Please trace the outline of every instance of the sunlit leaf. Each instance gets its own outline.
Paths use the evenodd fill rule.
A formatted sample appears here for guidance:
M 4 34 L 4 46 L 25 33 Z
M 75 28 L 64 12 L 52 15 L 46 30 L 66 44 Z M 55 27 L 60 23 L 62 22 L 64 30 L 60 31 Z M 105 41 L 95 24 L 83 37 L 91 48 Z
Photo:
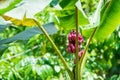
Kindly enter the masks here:
M 103 17 L 101 21 L 100 25 L 99 25 L 94 37 L 98 40 L 101 41 L 108 37 L 117 27 L 120 23 L 120 0 L 111 0 L 111 1 L 105 10 L 103 14 L 102 12 L 103 15 L 101 16 Z
M 18 19 L 23 19 L 25 13 L 26 13 L 26 17 L 29 18 L 34 18 L 34 15 L 39 12 L 43 10 L 48 4 L 49 6 L 49 3 L 53 0 L 34 0 L 36 1 L 32 0 L 25 0 L 21 1 L 20 5 L 19 3 L 17 7 L 6 13 L 5 14 L 5 15 Z
M 47 65 L 39 66 L 40 65 L 35 65 L 33 66 L 35 70 L 40 77 L 42 79 L 46 79 L 47 77 L 52 75 L 53 74 L 53 70 L 51 66 Z
M 75 29 L 76 21 L 75 4 L 79 10 L 78 13 L 78 17 L 79 21 L 78 19 L 79 26 L 82 25 L 90 24 L 89 23 L 89 19 L 88 21 L 87 17 L 82 9 L 80 1 L 76 2 L 78 1 L 76 0 L 72 1 L 69 1 L 67 2 L 69 3 L 66 3 L 67 1 L 65 2 L 66 1 L 63 1 L 60 3 L 64 2 L 67 4 L 66 5 L 62 5 L 60 4 L 63 9 L 62 10 L 58 10 L 57 9 L 56 14 L 58 18 L 58 23 L 60 27 L 60 28 L 69 29 Z
M 14 18 L 4 15 L 1 16 L 7 21 L 11 21 L 12 23 L 13 24 L 17 26 L 36 26 L 36 23 L 32 20 L 34 19 L 28 18 L 26 18 L 26 14 L 25 14 L 22 20 L 21 20 Z
M 75 2 L 76 4 L 77 0 L 63 0 L 60 2 L 60 6 L 63 8 L 68 8 L 71 9 L 69 8 L 74 9 L 75 7 Z
M 16 7 L 16 5 L 22 1 L 23 0 L 1 0 L 0 3 L 0 15 L 1 15 L 7 12 Z
M 75 4 L 77 1 L 78 0 L 70 1 L 66 0 L 66 1 L 63 0 L 60 4 L 60 6 L 64 9 L 60 10 L 56 10 L 56 12 L 55 12 L 57 16 L 58 20 L 57 18 L 59 26 L 61 28 L 67 29 L 71 29 L 75 28 Z M 63 4 L 64 3 L 66 4 Z
M 89 21 L 87 17 L 82 8 L 81 3 L 79 0 L 77 3 L 76 1 L 76 6 L 78 9 L 78 22 L 79 26 L 81 26 L 89 24 Z

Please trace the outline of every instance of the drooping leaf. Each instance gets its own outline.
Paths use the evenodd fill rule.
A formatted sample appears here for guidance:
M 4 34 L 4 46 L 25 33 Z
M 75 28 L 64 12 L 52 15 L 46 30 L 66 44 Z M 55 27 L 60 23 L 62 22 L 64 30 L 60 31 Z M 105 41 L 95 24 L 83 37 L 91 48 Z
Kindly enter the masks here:
M 103 14 L 102 17 L 100 24 L 101 25 L 99 25 L 94 37 L 95 38 L 99 41 L 101 41 L 108 37 L 117 27 L 120 23 L 120 0 L 111 0 L 111 1 L 108 5 L 104 12 L 105 13 L 101 13 Z
M 85 25 L 89 24 L 89 21 L 87 17 L 82 8 L 81 3 L 82 2 L 78 1 L 76 2 L 76 6 L 78 9 L 78 22 L 79 26 Z
M 90 22 L 90 24 L 82 28 L 82 34 L 85 38 L 89 38 L 92 32 L 94 31 L 95 27 L 97 27 L 100 23 L 100 19 L 102 18 L 101 16 L 102 14 L 101 13 L 101 9 L 103 5 L 103 2 L 105 1 L 101 0 L 100 0 L 96 10 L 91 17 Z M 104 5 L 107 7 L 109 5 Z M 102 11 L 104 11 L 103 8 Z
M 74 29 L 75 27 L 75 14 L 70 14 L 71 15 L 63 16 L 57 16 L 59 20 L 58 23 L 59 21 L 59 26 L 62 30 L 62 28 L 65 29 Z M 66 12 L 69 12 L 68 11 L 65 11 L 62 13 L 65 14 L 67 13 L 68 15 L 70 13 L 74 12 L 72 10 L 68 13 Z
M 13 42 L 19 40 L 23 40 L 24 41 L 29 39 L 33 36 L 37 34 L 42 34 L 42 31 L 38 28 L 40 27 L 34 27 L 32 28 L 31 28 L 22 32 L 21 32 L 14 36 L 6 39 L 0 40 L 0 45 L 3 44 L 5 44 Z M 43 25 L 45 29 L 49 34 L 53 34 L 53 33 L 57 32 L 57 30 L 55 26 L 54 27 L 54 23 L 49 23 L 44 25 Z
M 23 2 L 22 0 L 20 4 L 17 5 L 21 5 L 17 7 L 6 13 L 5 14 L 5 15 L 18 19 L 23 19 L 25 13 L 26 13 L 26 17 L 29 18 L 34 18 L 34 15 L 39 12 L 43 10 L 47 5 L 49 5 L 52 0 L 34 0 L 36 1 L 32 0 L 23 0 Z M 17 14 L 16 15 L 16 13 L 17 13 Z
M 28 18 L 26 18 L 26 14 L 25 14 L 22 20 L 14 18 L 4 15 L 1 16 L 7 21 L 11 21 L 12 23 L 13 24 L 17 26 L 36 26 L 36 23 L 32 20 L 34 19 Z
M 62 6 L 62 10 L 56 10 L 56 12 L 55 12 L 58 18 L 58 22 L 60 23 L 58 23 L 60 28 L 69 29 L 75 28 L 75 2 L 76 4 L 77 0 L 72 1 L 72 0 L 69 1 L 67 0 L 66 1 L 64 0 L 61 2 L 60 3 L 61 8 Z
M 101 12 L 100 13 L 100 20 L 101 22 L 104 16 L 103 15 L 103 14 L 107 8 L 110 3 L 110 1 L 109 1 L 107 2 L 106 2 L 102 8 Z
M 101 14 L 100 14 L 104 1 L 105 0 L 100 0 L 96 10 L 93 16 L 94 17 L 91 17 L 90 23 L 93 27 L 97 27 L 100 23 L 100 18 L 103 18 L 99 16 L 103 15 Z
M 23 0 L 12 0 L 11 2 L 7 4 L 5 8 L 4 7 L 0 9 L 0 15 L 1 15 L 7 12 L 16 7 L 16 5 L 22 1 Z M 4 4 L 1 3 L 0 7 L 1 6 L 6 5 L 3 3 Z M 4 0 L 7 2 L 11 1 L 9 0 L 10 1 L 6 0 L 8 1 Z M 8 5 L 8 6 L 7 7 L 7 5 Z
M 60 28 L 69 29 L 75 29 L 76 21 L 75 5 L 76 3 L 77 8 L 78 6 L 79 11 L 78 15 L 79 21 L 78 20 L 79 25 L 84 25 L 89 23 L 89 22 L 83 10 L 82 9 L 80 1 L 76 2 L 78 1 L 76 0 L 72 1 L 67 1 L 69 2 L 65 4 L 67 5 L 62 5 L 61 3 L 65 1 L 62 1 L 60 4 L 63 9 L 62 10 L 58 10 L 56 11 L 56 15 L 57 15 Z

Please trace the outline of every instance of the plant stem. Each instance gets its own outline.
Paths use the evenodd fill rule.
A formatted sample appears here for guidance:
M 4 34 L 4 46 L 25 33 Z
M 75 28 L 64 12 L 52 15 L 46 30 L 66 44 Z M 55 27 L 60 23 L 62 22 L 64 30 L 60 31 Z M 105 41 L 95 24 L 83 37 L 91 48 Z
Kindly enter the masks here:
M 75 6 L 76 10 L 75 8 L 76 14 L 76 54 L 75 52 L 76 61 L 75 74 L 75 79 L 78 80 L 79 80 L 79 73 L 78 69 L 79 71 L 78 63 L 79 59 L 78 54 L 79 50 L 78 49 L 78 8 L 76 7 Z
M 82 57 L 81 56 L 79 63 L 78 61 L 79 66 L 77 66 L 81 68 L 79 68 L 80 74 L 80 79 L 78 80 L 82 80 L 82 75 L 84 64 L 85 66 L 86 56 L 87 54 L 86 53 L 90 43 L 96 31 L 97 27 L 96 27 L 88 40 L 85 47 Z
M 61 53 L 55 44 L 46 31 L 40 23 L 34 19 L 33 18 L 34 21 L 42 31 L 48 39 L 56 51 L 62 62 L 69 75 L 69 78 L 70 76 L 71 80 L 74 80 L 73 74 L 69 68 L 69 67 L 66 62 Z

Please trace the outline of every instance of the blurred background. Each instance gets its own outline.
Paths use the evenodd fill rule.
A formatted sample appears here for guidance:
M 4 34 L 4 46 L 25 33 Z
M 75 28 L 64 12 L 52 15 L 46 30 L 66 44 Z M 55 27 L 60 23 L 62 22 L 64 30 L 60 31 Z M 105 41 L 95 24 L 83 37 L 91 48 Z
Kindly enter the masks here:
M 12 22 L 12 24 L 7 22 L 1 17 L 0 20 L 0 80 L 69 80 L 69 77 L 61 61 L 57 55 L 56 52 L 46 37 L 46 36 L 41 33 L 40 34 L 36 33 L 30 36 L 30 32 L 24 32 L 30 29 L 33 30 L 31 27 L 26 27 L 26 25 L 31 25 L 31 19 L 24 20 L 22 21 L 15 18 L 9 17 L 12 19 L 8 19 Z M 96 42 L 92 41 L 90 44 L 87 54 L 88 59 L 87 60 L 83 71 L 83 80 L 120 80 L 120 26 L 118 26 L 116 30 L 106 39 L 102 42 Z M 43 10 L 42 11 L 35 14 L 36 19 L 46 26 L 47 30 L 51 29 L 51 32 L 49 32 L 50 36 L 60 50 L 63 56 L 67 62 L 71 69 L 71 71 L 74 66 L 74 58 L 73 54 L 68 53 L 67 50 L 67 36 L 71 30 L 63 27 L 62 26 L 57 24 L 56 13 L 55 15 L 56 12 L 54 8 L 58 6 L 57 4 L 63 4 L 64 0 L 52 0 L 52 2 Z M 94 11 L 95 11 L 98 4 L 99 0 L 81 0 L 83 10 L 84 10 L 87 16 L 88 16 L 92 15 Z M 11 0 L 0 0 L 0 4 L 2 4 L 0 8 L 3 12 L 2 8 L 4 8 L 9 5 L 13 1 Z M 55 23 L 55 29 L 50 28 L 47 27 L 46 24 L 50 23 L 54 21 Z M 87 37 L 83 35 L 84 41 L 82 45 L 82 49 L 84 49 L 86 42 L 88 38 Z M 81 32 L 82 28 L 79 28 L 80 33 Z M 106 3 L 107 0 L 105 0 Z M 22 36 L 22 41 L 21 39 Z

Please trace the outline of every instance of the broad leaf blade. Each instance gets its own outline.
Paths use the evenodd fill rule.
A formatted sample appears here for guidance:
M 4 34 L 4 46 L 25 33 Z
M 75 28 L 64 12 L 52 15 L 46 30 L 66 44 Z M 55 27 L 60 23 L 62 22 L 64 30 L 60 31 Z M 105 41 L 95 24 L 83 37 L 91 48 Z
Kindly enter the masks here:
M 79 10 L 79 15 L 78 16 L 79 20 L 78 23 L 79 21 L 79 26 L 82 25 L 90 24 L 89 23 L 89 19 L 88 21 L 87 17 L 82 9 L 80 1 L 75 0 L 73 1 L 65 1 L 67 2 L 63 1 L 60 3 L 60 4 L 63 9 L 58 11 L 57 9 L 56 14 L 57 15 L 60 28 L 69 29 L 75 29 L 76 21 L 75 4 L 78 8 Z M 65 2 L 64 6 L 63 4 L 62 6 L 63 2 Z
M 71 1 L 73 0 L 65 0 L 67 1 L 64 0 L 60 2 L 60 6 L 62 7 L 62 10 L 56 10 L 56 12 L 55 12 L 58 18 L 59 25 L 60 29 L 64 28 L 65 29 L 71 29 L 75 28 L 75 4 L 77 1 L 78 0 Z
M 23 19 L 22 20 L 14 18 L 4 15 L 1 16 L 7 21 L 10 21 L 11 23 L 17 26 L 30 26 L 28 27 L 32 26 L 36 26 L 36 24 L 33 20 L 32 18 L 26 18 L 26 14 L 25 14 Z
M 19 4 L 20 6 L 17 7 L 6 13 L 5 14 L 5 15 L 18 19 L 23 19 L 24 15 L 25 13 L 26 15 L 26 17 L 29 18 L 34 18 L 34 15 L 39 12 L 43 10 L 47 5 L 49 5 L 52 0 L 34 0 L 36 1 L 32 0 L 24 0 Z M 22 5 L 20 5 L 21 3 Z M 24 4 L 22 4 L 22 3 L 23 3 Z M 16 13 L 17 13 L 17 14 L 16 15 Z
M 103 14 L 100 14 L 100 12 L 104 2 L 104 0 L 100 0 L 96 10 L 93 16 L 92 18 L 91 16 L 90 24 L 94 27 L 98 26 L 100 23 L 100 18 L 102 17 L 99 17 Z
M 84 25 L 89 24 L 89 21 L 87 17 L 82 8 L 81 3 L 79 0 L 76 4 L 76 8 L 77 7 L 79 11 L 78 12 L 78 21 L 79 25 L 82 25 L 80 26 Z
M 98 40 L 101 41 L 108 37 L 116 28 L 120 23 L 120 0 L 112 0 L 107 7 L 103 14 L 102 19 L 100 25 L 99 25 L 94 37 Z
M 41 30 L 40 31 L 39 27 L 34 27 L 32 28 L 31 28 L 20 33 L 19 33 L 16 35 L 10 38 L 5 39 L 1 40 L 0 41 L 0 45 L 3 44 L 5 44 L 13 42 L 19 40 L 23 40 L 24 41 L 29 39 L 33 36 L 37 34 L 43 34 Z M 45 29 L 49 34 L 53 34 L 53 33 L 57 32 L 57 30 L 54 25 L 54 23 L 50 23 L 43 25 Z
M 16 4 L 20 3 L 22 0 L 13 0 L 10 4 L 10 5 L 5 8 L 1 9 L 0 10 L 0 15 L 1 15 L 7 12 L 16 7 Z
M 77 0 L 63 0 L 60 2 L 60 6 L 63 8 L 74 8 L 75 6 L 75 2 L 76 4 Z
M 59 2 L 59 0 L 51 0 L 53 1 L 49 4 L 53 7 L 56 6 Z

